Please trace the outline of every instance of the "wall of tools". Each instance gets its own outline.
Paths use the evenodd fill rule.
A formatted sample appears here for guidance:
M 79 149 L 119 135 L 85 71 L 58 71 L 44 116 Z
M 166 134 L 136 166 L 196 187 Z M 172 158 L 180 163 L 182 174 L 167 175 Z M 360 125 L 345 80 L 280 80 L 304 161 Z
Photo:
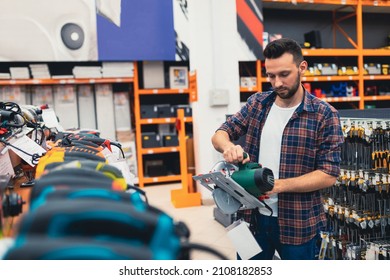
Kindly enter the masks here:
M 328 220 L 328 230 L 321 233 L 322 240 L 319 259 L 373 260 L 390 259 L 390 196 L 389 192 L 390 174 L 390 119 L 358 118 L 341 118 L 345 140 L 342 149 L 342 158 L 340 175 L 335 185 L 323 191 L 324 207 Z

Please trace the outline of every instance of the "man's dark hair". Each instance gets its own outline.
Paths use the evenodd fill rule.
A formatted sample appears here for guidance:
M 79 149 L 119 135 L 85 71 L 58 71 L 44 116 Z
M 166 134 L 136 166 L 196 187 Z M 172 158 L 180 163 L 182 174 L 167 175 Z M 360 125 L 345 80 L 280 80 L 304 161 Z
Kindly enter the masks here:
M 278 58 L 284 54 L 285 53 L 289 53 L 293 55 L 294 62 L 295 62 L 297 66 L 304 60 L 302 53 L 302 49 L 301 48 L 297 42 L 291 39 L 287 38 L 282 38 L 273 41 L 267 44 L 267 45 L 263 52 L 264 57 L 270 59 L 274 59 Z

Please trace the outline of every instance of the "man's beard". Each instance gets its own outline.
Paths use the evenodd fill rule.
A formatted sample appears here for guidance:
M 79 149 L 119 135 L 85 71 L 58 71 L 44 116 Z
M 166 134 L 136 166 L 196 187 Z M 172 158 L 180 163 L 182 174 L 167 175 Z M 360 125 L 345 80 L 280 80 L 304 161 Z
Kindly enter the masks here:
M 282 87 L 275 89 L 276 94 L 282 99 L 289 99 L 295 95 L 301 83 L 300 80 L 300 73 L 298 72 L 297 78 L 294 85 L 289 89 L 284 87 Z M 279 92 L 282 90 L 287 90 L 287 92 L 286 93 L 282 92 L 284 93 Z

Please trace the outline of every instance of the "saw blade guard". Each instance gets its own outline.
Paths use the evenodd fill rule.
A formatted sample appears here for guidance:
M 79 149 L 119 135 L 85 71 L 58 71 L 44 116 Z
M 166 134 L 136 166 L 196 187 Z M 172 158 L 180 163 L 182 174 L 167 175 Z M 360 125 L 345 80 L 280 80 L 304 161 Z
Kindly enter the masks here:
M 237 212 L 241 207 L 242 204 L 227 192 L 222 189 L 222 188 L 216 187 L 212 193 L 213 198 L 215 203 L 220 210 L 225 214 L 233 214 Z

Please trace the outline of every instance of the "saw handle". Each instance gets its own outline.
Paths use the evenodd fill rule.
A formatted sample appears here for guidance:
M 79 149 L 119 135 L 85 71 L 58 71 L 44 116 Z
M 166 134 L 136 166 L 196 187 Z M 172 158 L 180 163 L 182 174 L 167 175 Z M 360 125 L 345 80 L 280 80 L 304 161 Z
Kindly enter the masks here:
M 238 167 L 241 171 L 241 169 L 247 169 L 249 165 L 250 166 L 252 166 L 249 168 L 253 168 L 253 166 L 255 166 L 254 168 L 263 167 L 260 164 L 252 162 L 248 161 L 250 162 L 242 163 L 244 162 L 240 162 L 238 163 Z M 249 159 L 249 155 L 248 153 L 244 151 L 243 154 L 243 160 L 247 159 L 248 157 Z M 255 165 L 253 165 L 254 163 Z

